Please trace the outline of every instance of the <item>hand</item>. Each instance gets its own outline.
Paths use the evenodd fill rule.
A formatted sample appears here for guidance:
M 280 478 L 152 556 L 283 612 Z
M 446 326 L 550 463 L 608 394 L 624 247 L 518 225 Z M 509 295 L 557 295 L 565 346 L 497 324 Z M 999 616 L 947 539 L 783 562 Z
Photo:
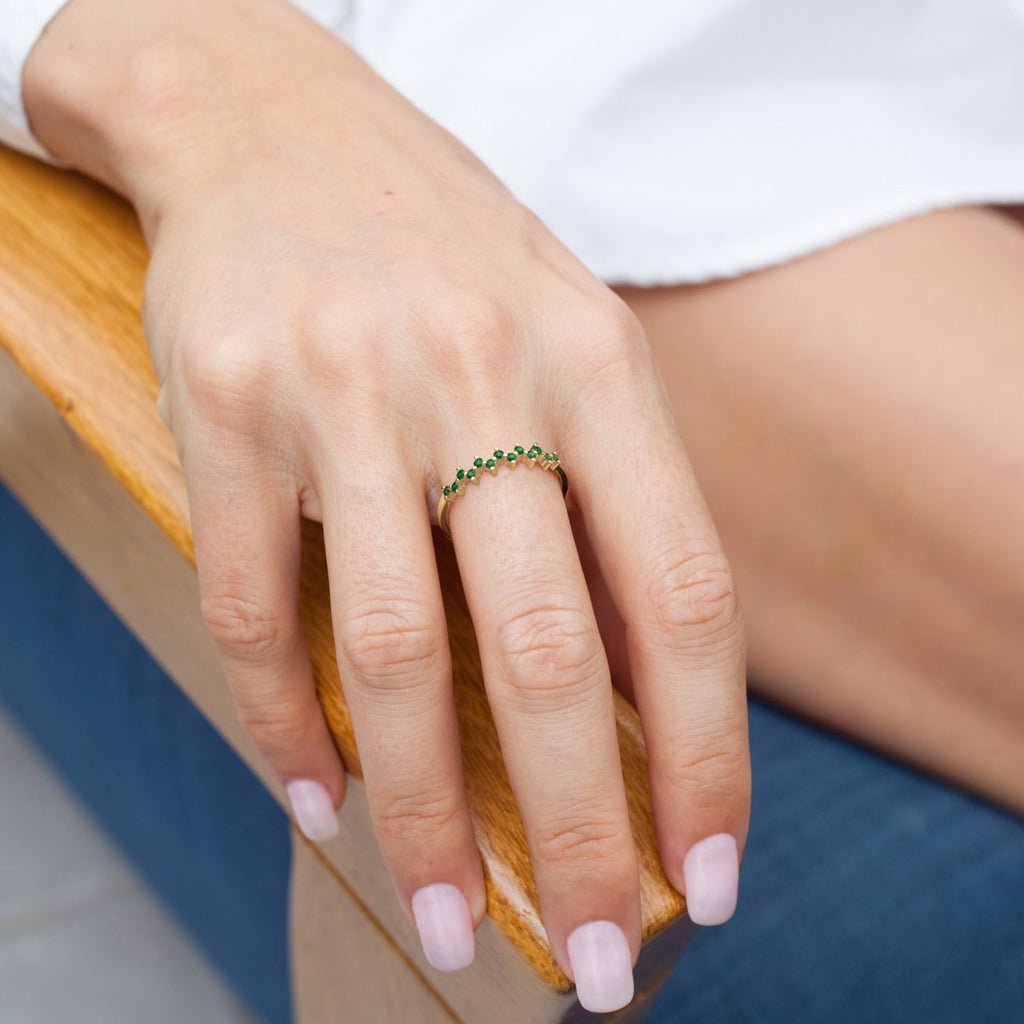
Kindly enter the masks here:
M 472 926 L 484 913 L 484 884 L 463 791 L 448 647 L 429 527 L 441 489 L 472 457 L 536 440 L 562 456 L 598 578 L 626 624 L 629 667 L 650 753 L 651 785 L 665 871 L 689 900 L 692 917 L 712 924 L 730 915 L 749 802 L 742 636 L 734 587 L 639 326 L 623 304 L 572 257 L 466 150 L 388 87 L 335 39 L 277 0 L 152 4 L 125 27 L 115 16 L 123 0 L 72 0 L 36 49 L 25 81 L 35 128 L 53 151 L 127 193 L 139 211 L 153 253 L 143 316 L 162 388 L 159 408 L 175 434 L 189 492 L 204 614 L 219 648 L 242 721 L 288 790 L 300 826 L 315 840 L 333 833 L 345 775 L 317 701 L 297 610 L 300 515 L 324 522 L 340 674 L 354 723 L 376 832 L 403 904 L 419 926 L 428 958 L 439 967 L 460 967 L 472 958 Z M 504 470 L 452 506 L 450 523 L 507 767 L 530 842 L 545 923 L 558 961 L 576 979 L 583 1005 L 608 1010 L 629 1000 L 640 937 L 638 874 L 617 753 L 609 668 L 565 503 L 552 473 Z M 105 24 L 91 76 L 78 70 L 61 43 Z M 119 32 L 132 88 L 111 77 L 101 50 L 117 46 Z

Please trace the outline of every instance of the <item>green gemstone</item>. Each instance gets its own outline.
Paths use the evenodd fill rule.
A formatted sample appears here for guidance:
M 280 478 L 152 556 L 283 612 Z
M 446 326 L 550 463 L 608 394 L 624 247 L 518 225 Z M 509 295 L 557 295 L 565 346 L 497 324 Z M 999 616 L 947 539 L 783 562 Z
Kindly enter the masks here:
M 484 465 L 484 460 L 481 458 L 475 458 L 473 464 L 473 466 L 477 468 L 482 468 Z
M 509 452 L 506 456 L 506 460 L 511 464 L 517 462 L 517 455 L 513 452 Z
M 460 486 L 457 480 L 451 484 L 451 491 L 454 493 L 459 491 Z
M 543 450 L 539 444 L 535 444 L 531 446 L 530 451 L 535 453 L 538 455 L 542 454 Z
M 465 471 L 461 468 L 457 469 L 456 479 L 461 480 L 465 478 Z
M 475 479 L 477 474 L 475 469 L 470 469 L 466 474 L 466 479 L 471 480 Z
M 525 449 L 520 445 L 514 446 L 514 450 L 517 455 L 521 455 L 525 454 Z
M 451 487 L 447 485 L 443 488 L 443 493 L 446 497 L 450 496 L 451 492 Z
M 531 450 L 526 453 L 526 458 L 532 462 L 536 460 L 539 454 L 531 449 Z
M 504 458 L 504 454 L 503 450 L 497 449 L 493 452 L 494 459 L 500 459 Z
M 496 468 L 496 463 L 494 459 L 487 459 L 485 465 L 487 469 L 492 470 Z

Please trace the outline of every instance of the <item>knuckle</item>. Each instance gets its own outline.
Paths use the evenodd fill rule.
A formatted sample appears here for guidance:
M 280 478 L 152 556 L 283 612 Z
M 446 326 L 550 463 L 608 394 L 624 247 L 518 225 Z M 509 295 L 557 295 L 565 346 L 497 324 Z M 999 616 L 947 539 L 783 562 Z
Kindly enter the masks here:
M 648 602 L 655 626 L 659 631 L 675 636 L 680 633 L 706 637 L 713 635 L 740 635 L 740 608 L 734 581 L 724 556 L 709 552 L 690 552 L 674 560 L 666 571 L 657 572 L 649 589 Z
M 225 336 L 215 340 L 197 339 L 182 347 L 182 351 L 175 361 L 181 389 L 191 402 L 203 410 L 206 415 L 228 427 L 235 426 L 246 430 L 253 420 L 261 420 L 266 414 L 267 398 L 272 392 L 279 374 L 275 361 L 266 347 L 253 338 Z
M 421 682 L 436 675 L 443 666 L 442 629 L 426 608 L 405 599 L 378 602 L 347 617 L 340 629 L 339 644 L 351 666 L 365 684 L 387 688 L 410 681 Z
M 603 667 L 603 653 L 592 617 L 570 599 L 562 600 L 549 597 L 542 601 L 530 601 L 512 610 L 500 621 L 497 632 L 499 652 L 509 666 L 509 677 L 523 698 L 545 701 L 555 696 L 561 704 L 588 685 Z
M 629 856 L 633 842 L 631 833 L 627 824 L 617 825 L 612 822 L 595 817 L 588 820 L 578 815 L 573 819 L 539 829 L 534 833 L 532 841 L 535 858 L 551 866 L 571 868 L 585 862 L 600 866 L 608 866 L 619 863 Z
M 439 786 L 429 792 L 423 790 L 385 797 L 375 796 L 372 813 L 378 839 L 383 843 L 403 843 L 429 841 L 447 833 L 458 824 L 462 812 L 460 801 L 455 791 Z
M 258 704 L 235 699 L 240 723 L 260 751 L 272 764 L 284 757 L 293 756 L 295 752 L 308 749 L 309 724 L 300 713 L 298 708 L 278 702 L 264 701 Z
M 285 644 L 285 630 L 279 617 L 260 602 L 248 599 L 234 590 L 213 590 L 202 593 L 201 602 L 201 614 L 208 630 L 221 652 L 229 658 L 257 664 L 271 661 L 283 652 Z
M 658 770 L 659 779 L 662 785 L 687 800 L 714 806 L 721 803 L 724 797 L 730 797 L 749 788 L 750 769 L 749 756 L 744 745 L 739 743 L 715 744 L 705 738 L 672 752 Z
M 599 382 L 643 379 L 642 375 L 650 369 L 650 354 L 645 334 L 638 320 L 625 304 L 613 296 L 613 301 L 601 304 L 600 309 L 590 315 L 591 324 L 585 351 L 582 355 L 584 368 L 589 368 L 591 375 Z

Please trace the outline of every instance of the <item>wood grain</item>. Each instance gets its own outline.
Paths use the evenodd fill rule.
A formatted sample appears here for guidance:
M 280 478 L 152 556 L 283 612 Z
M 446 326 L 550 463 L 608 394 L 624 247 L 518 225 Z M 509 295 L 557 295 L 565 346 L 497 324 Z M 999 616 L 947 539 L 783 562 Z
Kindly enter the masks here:
M 154 412 L 157 386 L 141 331 L 139 315 L 147 254 L 131 210 L 111 193 L 73 174 L 53 170 L 0 147 L 0 344 L 58 410 L 75 435 L 101 461 L 187 561 L 194 562 L 184 483 L 171 436 Z M 451 547 L 437 531 L 437 558 L 445 593 L 469 799 L 488 879 L 489 916 L 548 987 L 563 992 L 570 986 L 551 955 L 540 919 L 526 844 L 484 694 L 476 645 Z M 636 713 L 621 699 L 617 704 L 620 748 L 641 864 L 644 937 L 649 938 L 682 916 L 684 904 L 660 871 L 646 779 L 646 759 Z M 359 761 L 334 659 L 324 550 L 318 526 L 305 524 L 301 603 L 321 702 L 349 770 L 359 775 Z

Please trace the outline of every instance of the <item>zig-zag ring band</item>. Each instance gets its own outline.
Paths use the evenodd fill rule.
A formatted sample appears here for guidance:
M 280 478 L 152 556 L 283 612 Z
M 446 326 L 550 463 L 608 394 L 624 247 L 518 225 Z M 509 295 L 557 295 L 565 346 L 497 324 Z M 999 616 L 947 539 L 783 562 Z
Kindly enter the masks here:
M 516 444 L 509 452 L 497 448 L 489 458 L 478 457 L 474 459 L 469 469 L 458 468 L 454 482 L 444 487 L 437 506 L 437 517 L 441 529 L 450 540 L 451 533 L 448 521 L 449 509 L 456 500 L 469 490 L 470 485 L 479 483 L 486 471 L 495 476 L 501 467 L 513 469 L 522 464 L 555 472 L 560 477 L 563 497 L 567 494 L 569 485 L 568 479 L 556 452 L 545 452 L 539 444 L 534 444 L 528 449 Z

